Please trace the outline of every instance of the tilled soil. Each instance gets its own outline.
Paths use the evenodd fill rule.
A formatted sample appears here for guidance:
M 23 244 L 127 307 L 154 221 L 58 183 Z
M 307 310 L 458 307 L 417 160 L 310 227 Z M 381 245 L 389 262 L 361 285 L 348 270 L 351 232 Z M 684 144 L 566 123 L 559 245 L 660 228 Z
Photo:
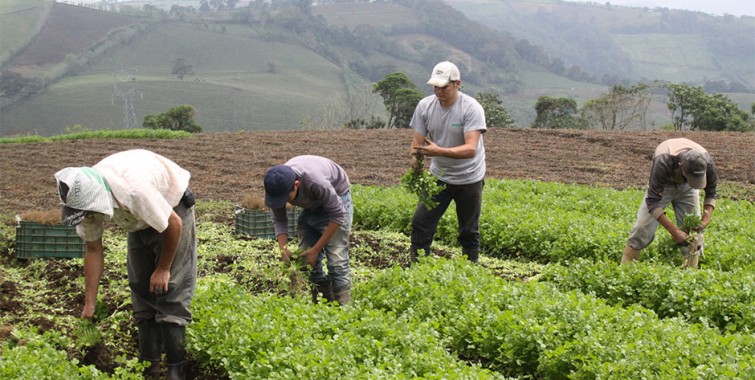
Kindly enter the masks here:
M 409 147 L 412 132 L 406 129 L 396 130 L 357 130 L 230 132 L 197 134 L 192 139 L 170 140 L 116 139 L 68 141 L 22 144 L 5 144 L 0 147 L 0 213 L 15 213 L 56 208 L 59 204 L 53 173 L 66 166 L 91 166 L 111 153 L 134 148 L 149 149 L 172 159 L 192 173 L 191 187 L 199 199 L 229 200 L 238 203 L 250 195 L 262 193 L 262 177 L 268 167 L 283 163 L 291 157 L 308 154 L 329 157 L 345 168 L 353 184 L 396 186 L 411 162 Z M 687 137 L 703 145 L 714 157 L 720 180 L 755 189 L 755 133 L 631 131 L 627 132 L 515 129 L 491 129 L 484 136 L 487 158 L 487 177 L 502 179 L 532 179 L 554 182 L 589 184 L 617 188 L 640 187 L 646 184 L 653 152 L 656 145 L 670 137 Z

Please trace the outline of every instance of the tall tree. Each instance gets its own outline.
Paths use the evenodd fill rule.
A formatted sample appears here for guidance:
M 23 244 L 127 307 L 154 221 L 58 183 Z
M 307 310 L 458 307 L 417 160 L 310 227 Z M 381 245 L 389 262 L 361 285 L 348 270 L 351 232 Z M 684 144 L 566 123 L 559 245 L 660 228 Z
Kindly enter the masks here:
M 727 97 L 721 94 L 707 94 L 700 85 L 695 87 L 684 84 L 668 84 L 663 87 L 669 90 L 667 103 L 667 107 L 671 111 L 675 129 L 680 130 L 687 128 L 691 130 L 722 131 L 753 131 L 755 127 L 753 118 Z
M 673 125 L 676 130 L 681 130 L 686 127 L 689 128 L 692 117 L 692 110 L 699 104 L 705 101 L 706 95 L 701 86 L 695 87 L 684 84 L 675 84 L 671 83 L 664 86 L 668 91 L 667 107 L 671 113 Z
M 178 58 L 173 61 L 172 65 L 171 74 L 175 75 L 181 80 L 183 80 L 185 76 L 194 74 L 193 69 L 193 65 L 189 64 L 184 58 Z
M 492 91 L 483 91 L 478 93 L 475 97 L 484 109 L 487 126 L 491 128 L 511 128 L 515 127 L 514 121 L 507 109 L 503 105 L 502 101 L 497 93 Z
M 399 72 L 395 72 L 385 76 L 383 80 L 373 84 L 373 92 L 379 94 L 383 99 L 384 104 L 389 114 L 389 119 L 386 125 L 387 128 L 408 127 L 411 120 L 412 115 L 417 104 L 424 96 L 424 95 L 409 78 L 406 74 Z
M 639 83 L 630 87 L 626 87 L 622 85 L 614 85 L 609 92 L 596 99 L 589 100 L 582 108 L 580 112 L 581 117 L 586 120 L 589 126 L 597 129 L 612 130 L 623 130 L 629 127 L 632 123 L 636 122 L 640 124 L 641 128 L 645 130 L 645 117 L 651 100 L 651 96 L 648 90 L 648 86 L 643 83 Z
M 177 131 L 184 131 L 192 133 L 202 132 L 202 128 L 193 118 L 195 114 L 195 111 L 193 107 L 189 105 L 183 105 L 170 108 L 167 112 L 154 115 L 146 115 L 143 124 L 143 128 L 154 129 L 165 129 Z
M 587 122 L 577 115 L 577 104 L 575 99 L 563 97 L 557 98 L 546 96 L 540 96 L 535 104 L 536 116 L 531 128 L 566 129 L 564 128 L 577 129 L 582 129 L 587 127 Z

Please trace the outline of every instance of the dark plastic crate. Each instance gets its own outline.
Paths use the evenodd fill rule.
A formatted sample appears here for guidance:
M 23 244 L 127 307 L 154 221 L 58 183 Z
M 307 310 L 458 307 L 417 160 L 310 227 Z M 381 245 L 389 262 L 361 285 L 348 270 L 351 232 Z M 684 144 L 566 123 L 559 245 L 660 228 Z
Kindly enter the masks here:
M 84 241 L 77 235 L 75 227 L 60 225 L 47 225 L 33 222 L 23 221 L 17 223 L 16 233 L 15 252 L 15 257 L 23 259 L 36 258 L 80 258 L 84 256 L 86 246 Z
M 275 235 L 272 217 L 272 212 L 269 210 L 262 210 L 248 209 L 236 206 L 234 211 L 235 217 L 235 234 L 251 236 L 264 239 L 274 239 Z M 293 237 L 296 233 L 298 212 L 296 208 L 289 208 L 287 211 L 289 235 Z

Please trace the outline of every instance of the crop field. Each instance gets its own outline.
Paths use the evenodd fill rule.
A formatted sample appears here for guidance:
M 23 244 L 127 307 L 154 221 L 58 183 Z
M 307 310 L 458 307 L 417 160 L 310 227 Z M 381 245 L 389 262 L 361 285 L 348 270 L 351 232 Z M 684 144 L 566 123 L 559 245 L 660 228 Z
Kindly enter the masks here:
M 481 220 L 481 265 L 471 265 L 461 258 L 455 239 L 455 216 L 451 209 L 441 221 L 432 254 L 409 267 L 407 234 L 417 199 L 398 185 L 409 166 L 410 130 L 242 132 L 202 133 L 186 139 L 90 139 L 0 145 L 0 351 L 0 373 L 5 378 L 136 379 L 140 372 L 125 269 L 125 233 L 115 229 L 106 231 L 106 261 L 95 328 L 86 329 L 78 318 L 83 301 L 82 259 L 44 259 L 22 260 L 14 259 L 14 215 L 32 211 L 56 213 L 59 206 L 53 174 L 65 166 L 88 166 L 116 151 L 142 147 L 166 155 L 193 173 L 191 185 L 199 200 L 196 207 L 200 277 L 193 305 L 194 319 L 187 332 L 191 376 L 196 379 L 393 379 L 397 378 L 510 379 L 632 378 L 675 379 L 739 379 L 755 377 L 755 223 L 755 133 L 555 131 L 529 130 L 491 130 L 484 136 L 488 167 Z M 274 240 L 241 237 L 233 232 L 233 207 L 262 196 L 262 175 L 266 169 L 301 153 L 327 156 L 342 164 L 351 179 L 355 213 L 350 255 L 354 287 L 352 303 L 344 307 L 311 303 L 301 272 L 278 262 Z M 654 146 L 665 139 L 682 136 L 698 141 L 711 152 L 719 172 L 721 198 L 706 233 L 706 250 L 699 270 L 681 270 L 679 254 L 667 233 L 660 231 L 639 262 L 626 268 L 617 264 L 643 194 Z

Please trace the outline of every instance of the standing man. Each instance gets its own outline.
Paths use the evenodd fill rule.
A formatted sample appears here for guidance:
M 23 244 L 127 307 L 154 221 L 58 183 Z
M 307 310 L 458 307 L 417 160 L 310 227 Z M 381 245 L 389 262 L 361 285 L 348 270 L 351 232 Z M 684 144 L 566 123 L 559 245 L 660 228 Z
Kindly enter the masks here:
M 432 158 L 430 171 L 445 188 L 432 198 L 438 205 L 429 211 L 420 201 L 412 219 L 411 249 L 412 261 L 417 261 L 418 251 L 423 250 L 425 254 L 430 253 L 430 248 L 438 223 L 452 201 L 455 202 L 458 221 L 458 240 L 469 261 L 477 263 L 479 254 L 479 223 L 486 167 L 483 134 L 487 131 L 485 115 L 482 107 L 474 98 L 459 91 L 461 86 L 460 72 L 454 63 L 446 61 L 435 65 L 428 83 L 434 87 L 434 95 L 423 98 L 416 107 L 410 125 L 414 130 L 411 148 L 415 170 L 423 170 L 417 164 L 417 156 L 428 156 Z
M 347 304 L 351 297 L 351 281 L 349 259 L 349 240 L 353 216 L 353 209 L 349 179 L 346 172 L 332 160 L 322 157 L 310 155 L 305 155 L 292 158 L 284 164 L 269 168 L 264 177 L 265 203 L 272 210 L 275 234 L 280 248 L 283 261 L 289 261 L 291 254 L 287 247 L 288 237 L 288 224 L 285 204 L 290 203 L 303 209 L 299 214 L 297 231 L 301 240 L 299 247 L 304 251 L 300 254 L 311 268 L 310 279 L 317 287 L 313 290 L 313 301 L 317 302 L 319 292 L 329 301 L 336 301 L 341 305 Z M 327 274 L 323 271 L 322 258 L 327 256 Z
M 715 205 L 717 185 L 717 175 L 714 163 L 708 152 L 700 145 L 686 138 L 673 138 L 665 141 L 658 145 L 655 151 L 651 169 L 648 188 L 645 197 L 638 211 L 636 220 L 624 249 L 621 264 L 626 264 L 638 258 L 642 250 L 650 244 L 654 238 L 658 224 L 662 225 L 671 235 L 675 243 L 681 245 L 686 267 L 697 268 L 702 249 L 691 252 L 687 241 L 688 231 L 683 231 L 676 225 L 681 226 L 685 215 L 694 214 L 700 218 L 700 189 L 705 189 L 704 210 L 701 220 L 700 235 L 710 222 Z M 672 223 L 663 211 L 670 202 L 673 206 L 677 225 Z
M 164 344 L 167 366 L 167 379 L 185 379 L 185 327 L 191 320 L 190 304 L 195 290 L 197 267 L 194 198 L 188 186 L 191 174 L 167 158 L 146 150 L 130 150 L 110 155 L 92 167 L 68 167 L 55 173 L 60 198 L 64 204 L 62 214 L 63 224 L 76 226 L 77 233 L 86 243 L 86 253 L 84 258 L 85 302 L 81 317 L 91 319 L 94 313 L 99 285 L 104 268 L 104 253 L 103 240 L 104 222 L 111 221 L 128 232 L 127 270 L 132 299 L 134 317 L 139 337 L 139 359 L 151 363 L 145 371 L 145 378 L 157 378 L 161 372 L 161 343 Z

